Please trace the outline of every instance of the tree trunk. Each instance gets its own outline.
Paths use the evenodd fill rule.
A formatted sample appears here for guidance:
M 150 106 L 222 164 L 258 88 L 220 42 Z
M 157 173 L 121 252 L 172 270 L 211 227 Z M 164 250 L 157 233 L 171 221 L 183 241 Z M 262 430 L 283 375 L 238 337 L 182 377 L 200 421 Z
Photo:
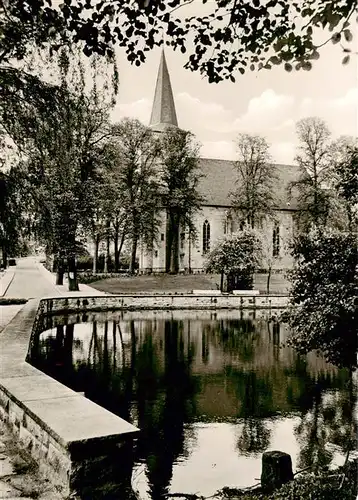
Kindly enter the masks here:
M 166 231 L 166 242 L 165 263 L 165 272 L 168 273 L 170 272 L 171 255 L 172 251 L 172 240 L 171 219 L 171 215 L 169 211 L 167 212 Z
M 267 296 L 270 292 L 270 283 L 272 268 L 272 266 L 269 266 L 268 270 L 267 283 Z
M 221 272 L 220 287 L 220 291 L 223 292 L 224 276 L 224 271 Z
M 94 244 L 95 244 L 93 260 L 93 274 L 97 274 L 97 266 L 99 247 L 99 237 L 97 234 L 95 237 Z
M 106 253 L 104 263 L 104 273 L 108 273 L 109 269 L 110 253 L 110 237 L 109 232 L 110 224 L 109 220 L 107 220 L 106 225 Z
M 67 257 L 68 267 L 68 279 L 69 291 L 79 291 L 79 288 L 77 279 L 77 275 L 76 262 L 75 255 L 70 255 Z
M 189 229 L 188 242 L 188 271 L 190 275 L 192 271 L 191 266 L 191 232 Z
M 179 222 L 180 216 L 175 212 L 170 213 L 170 226 L 171 240 L 170 263 L 170 273 L 177 274 L 179 270 Z
M 179 270 L 179 227 L 177 227 L 174 232 L 173 235 L 172 248 L 171 259 L 170 272 L 174 274 L 177 274 Z
M 130 262 L 129 271 L 130 274 L 134 274 L 135 273 L 136 261 L 137 246 L 138 238 L 136 235 L 133 235 L 132 241 L 131 258 Z
M 120 242 L 118 250 L 118 271 L 119 269 L 120 261 L 120 257 L 121 253 L 124 243 L 126 235 L 124 231 L 122 231 L 121 241 Z
M 114 231 L 114 271 L 117 273 L 119 270 L 119 231 L 118 226 L 119 225 L 115 224 Z
M 65 270 L 65 266 L 64 259 L 62 255 L 59 255 L 57 259 L 56 272 L 56 285 L 63 285 L 64 274 Z
M 7 268 L 8 258 L 6 247 L 4 245 L 3 250 L 3 261 L 4 269 L 6 269 Z

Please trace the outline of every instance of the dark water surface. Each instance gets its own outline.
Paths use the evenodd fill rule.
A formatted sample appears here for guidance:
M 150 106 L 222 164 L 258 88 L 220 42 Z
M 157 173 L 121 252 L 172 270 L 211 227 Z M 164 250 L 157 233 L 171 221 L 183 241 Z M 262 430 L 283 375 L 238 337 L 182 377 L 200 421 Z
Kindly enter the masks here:
M 299 356 L 290 348 L 282 346 L 288 335 L 287 326 L 256 316 L 254 312 L 154 312 L 146 311 L 45 318 L 41 329 L 47 329 L 34 337 L 30 354 L 32 364 L 76 391 L 84 392 L 85 396 L 139 427 L 142 433 L 135 446 L 135 463 L 132 479 L 133 488 L 139 491 L 142 498 L 157 500 L 167 493 L 180 492 L 210 495 L 224 486 L 243 487 L 256 484 L 261 472 L 261 455 L 265 450 L 276 449 L 291 453 L 294 471 L 316 463 L 330 466 L 342 464 L 352 433 L 357 396 L 347 371 L 339 370 L 313 354 L 306 357 Z

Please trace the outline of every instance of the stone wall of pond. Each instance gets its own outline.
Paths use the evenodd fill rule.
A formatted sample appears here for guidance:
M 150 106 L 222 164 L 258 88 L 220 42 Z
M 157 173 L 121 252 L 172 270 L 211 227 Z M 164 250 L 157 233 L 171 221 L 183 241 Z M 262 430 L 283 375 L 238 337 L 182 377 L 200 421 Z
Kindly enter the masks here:
M 53 314 L 63 312 L 71 312 L 91 310 L 111 310 L 115 309 L 132 310 L 155 309 L 194 309 L 198 310 L 203 309 L 249 309 L 262 308 L 266 309 L 286 307 L 288 300 L 288 296 L 276 295 L 266 295 L 246 296 L 223 294 L 204 295 L 194 294 L 166 294 L 138 295 L 123 294 L 121 295 L 110 295 L 79 297 L 59 297 L 42 299 L 40 305 L 40 312 L 46 314 Z

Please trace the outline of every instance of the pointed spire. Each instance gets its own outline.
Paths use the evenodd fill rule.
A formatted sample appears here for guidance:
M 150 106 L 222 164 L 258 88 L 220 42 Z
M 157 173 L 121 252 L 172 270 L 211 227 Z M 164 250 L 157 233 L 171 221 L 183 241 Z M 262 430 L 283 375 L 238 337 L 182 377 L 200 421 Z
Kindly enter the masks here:
M 168 70 L 164 50 L 163 48 L 160 62 L 157 79 L 153 104 L 150 122 L 150 127 L 157 131 L 163 131 L 168 126 L 178 126 L 176 113 L 172 89 Z

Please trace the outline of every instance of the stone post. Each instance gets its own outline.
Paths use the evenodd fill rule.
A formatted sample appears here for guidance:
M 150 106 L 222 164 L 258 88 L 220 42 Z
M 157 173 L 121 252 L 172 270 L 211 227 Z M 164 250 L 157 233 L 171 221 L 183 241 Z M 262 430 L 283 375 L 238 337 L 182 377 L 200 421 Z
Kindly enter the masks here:
M 277 451 L 269 451 L 262 454 L 262 463 L 261 486 L 264 491 L 268 492 L 280 487 L 293 479 L 292 465 L 291 456 L 285 452 Z

